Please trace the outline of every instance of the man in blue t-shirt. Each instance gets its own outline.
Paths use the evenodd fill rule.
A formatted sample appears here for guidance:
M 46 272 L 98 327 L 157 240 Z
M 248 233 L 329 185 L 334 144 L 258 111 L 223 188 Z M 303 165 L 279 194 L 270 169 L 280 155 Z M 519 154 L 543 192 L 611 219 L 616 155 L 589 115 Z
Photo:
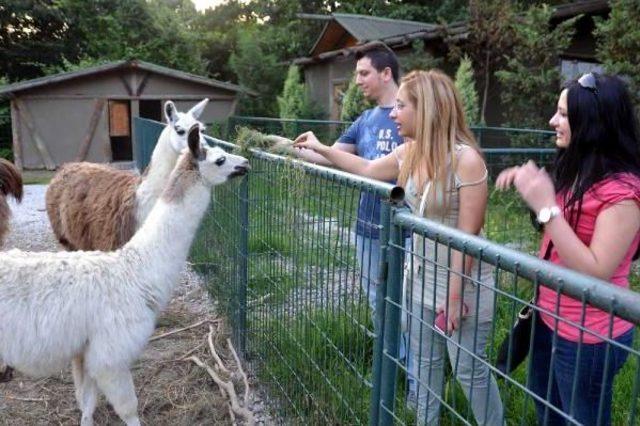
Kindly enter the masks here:
M 339 149 L 372 160 L 385 156 L 404 141 L 397 132 L 397 126 L 389 116 L 396 100 L 399 77 L 399 67 L 395 54 L 387 48 L 379 46 L 358 53 L 355 74 L 355 81 L 365 96 L 378 104 L 375 108 L 364 111 L 338 139 L 332 146 L 332 149 Z M 376 291 L 379 280 L 378 270 L 380 246 L 378 226 L 380 222 L 380 198 L 374 194 L 363 192 L 360 198 L 356 228 L 356 240 L 357 256 L 361 271 L 362 285 L 372 308 L 375 309 Z M 325 157 L 306 149 L 296 149 L 295 155 L 308 161 L 327 166 L 333 165 Z
M 375 108 L 364 111 L 338 139 L 331 148 L 342 150 L 370 160 L 382 157 L 392 152 L 394 148 L 403 143 L 396 125 L 389 115 L 396 101 L 399 81 L 399 66 L 395 53 L 384 47 L 378 46 L 356 54 L 357 63 L 355 73 L 355 81 L 365 96 L 377 104 Z M 380 224 L 380 197 L 364 191 L 360 198 L 356 228 L 356 247 L 363 291 L 365 291 L 371 308 L 375 311 L 377 287 L 379 282 L 379 265 L 380 245 L 378 225 Z M 331 162 L 324 157 L 308 149 L 295 149 L 294 154 L 302 159 L 322 165 L 331 166 Z M 410 391 L 414 390 L 414 381 L 410 379 Z M 405 355 L 404 344 L 401 344 L 401 356 Z

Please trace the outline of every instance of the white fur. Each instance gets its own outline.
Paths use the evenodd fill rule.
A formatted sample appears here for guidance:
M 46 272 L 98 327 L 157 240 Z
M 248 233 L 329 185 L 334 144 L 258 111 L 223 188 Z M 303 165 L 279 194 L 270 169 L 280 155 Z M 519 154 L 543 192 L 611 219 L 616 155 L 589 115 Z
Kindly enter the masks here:
M 203 132 L 205 127 L 198 120 L 209 100 L 205 98 L 185 113 L 178 112 L 173 102 L 169 101 L 165 103 L 164 109 L 167 125 L 162 131 L 152 154 L 147 174 L 143 179 L 136 190 L 136 223 L 142 224 L 161 193 L 181 151 L 187 147 L 187 132 L 197 123 Z M 205 145 L 207 141 L 201 136 L 201 144 Z M 179 135 L 176 131 L 183 131 L 184 135 Z
M 227 180 L 235 170 L 249 167 L 245 158 L 227 154 L 219 148 L 203 147 L 204 157 L 198 161 L 197 179 L 185 179 L 184 173 L 172 173 L 167 184 L 167 188 L 180 179 L 189 184 L 183 192 L 184 197 L 160 197 L 144 224 L 124 247 L 114 252 L 70 252 L 36 253 L 13 250 L 0 254 L 0 359 L 26 374 L 38 377 L 54 374 L 71 362 L 78 401 L 82 414 L 82 425 L 91 425 L 99 388 L 105 394 L 119 416 L 129 425 L 138 425 L 137 401 L 129 368 L 132 362 L 139 356 L 154 328 L 157 315 L 167 304 L 183 267 L 194 236 L 211 198 L 211 187 Z M 223 156 L 227 159 L 221 166 L 214 163 Z

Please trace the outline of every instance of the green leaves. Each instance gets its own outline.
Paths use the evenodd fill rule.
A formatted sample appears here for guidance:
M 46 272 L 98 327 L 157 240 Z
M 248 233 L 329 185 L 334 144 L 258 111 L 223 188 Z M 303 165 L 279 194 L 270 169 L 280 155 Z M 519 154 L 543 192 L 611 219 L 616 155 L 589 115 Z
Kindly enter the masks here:
M 560 73 L 558 65 L 558 56 L 569 46 L 575 31 L 574 24 L 579 17 L 572 18 L 561 23 L 554 28 L 550 28 L 549 23 L 553 10 L 545 5 L 540 6 L 532 6 L 518 19 L 513 21 L 513 47 L 502 69 L 495 73 L 502 86 L 501 97 L 508 125 L 524 128 L 546 128 L 549 119 L 553 113 L 560 90 Z M 522 145 L 528 145 L 528 141 L 518 141 Z
M 356 84 L 354 79 L 352 79 L 349 84 L 342 98 L 342 107 L 340 115 L 340 121 L 353 121 L 365 110 L 373 107 L 375 105 L 367 100 L 364 96 L 362 92 Z
M 464 56 L 461 60 L 455 76 L 455 85 L 459 92 L 463 106 L 466 119 L 468 125 L 477 124 L 479 119 L 479 101 L 477 92 L 475 86 L 474 73 L 471 60 L 468 56 Z
M 610 2 L 611 12 L 608 20 L 596 20 L 597 57 L 603 64 L 606 71 L 610 73 L 619 74 L 627 77 L 637 112 L 640 116 L 640 28 L 637 24 L 640 20 L 640 3 L 636 0 L 614 0 Z

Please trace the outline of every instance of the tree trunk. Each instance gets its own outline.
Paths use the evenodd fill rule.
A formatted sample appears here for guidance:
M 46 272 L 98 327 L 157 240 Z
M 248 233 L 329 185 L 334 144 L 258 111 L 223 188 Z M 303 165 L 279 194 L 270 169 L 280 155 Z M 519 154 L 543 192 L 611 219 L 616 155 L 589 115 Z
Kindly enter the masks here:
M 488 94 L 490 81 L 490 70 L 489 66 L 490 62 L 490 51 L 487 49 L 485 60 L 485 64 L 484 68 L 485 78 L 483 94 L 481 113 L 481 120 L 480 120 L 483 125 L 486 125 L 485 114 L 487 103 Z

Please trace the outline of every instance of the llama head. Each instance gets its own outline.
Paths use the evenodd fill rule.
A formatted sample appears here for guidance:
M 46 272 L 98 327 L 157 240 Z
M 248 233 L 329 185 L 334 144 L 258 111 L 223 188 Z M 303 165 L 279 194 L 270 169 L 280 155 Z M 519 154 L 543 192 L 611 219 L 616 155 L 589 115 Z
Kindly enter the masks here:
M 179 112 L 172 101 L 166 101 L 164 109 L 165 115 L 168 126 L 170 128 L 169 135 L 169 144 L 176 153 L 180 153 L 184 149 L 188 147 L 188 135 L 189 131 L 194 125 L 198 125 L 200 136 L 200 144 L 205 145 L 206 143 L 202 134 L 205 128 L 203 124 L 198 120 L 210 99 L 205 98 L 185 113 Z
M 189 156 L 202 180 L 208 186 L 213 186 L 221 184 L 234 177 L 244 175 L 251 169 L 248 160 L 241 156 L 231 154 L 218 147 L 211 147 L 206 144 L 201 144 L 199 128 L 195 124 L 190 130 L 188 136 L 188 152 L 184 154 Z

